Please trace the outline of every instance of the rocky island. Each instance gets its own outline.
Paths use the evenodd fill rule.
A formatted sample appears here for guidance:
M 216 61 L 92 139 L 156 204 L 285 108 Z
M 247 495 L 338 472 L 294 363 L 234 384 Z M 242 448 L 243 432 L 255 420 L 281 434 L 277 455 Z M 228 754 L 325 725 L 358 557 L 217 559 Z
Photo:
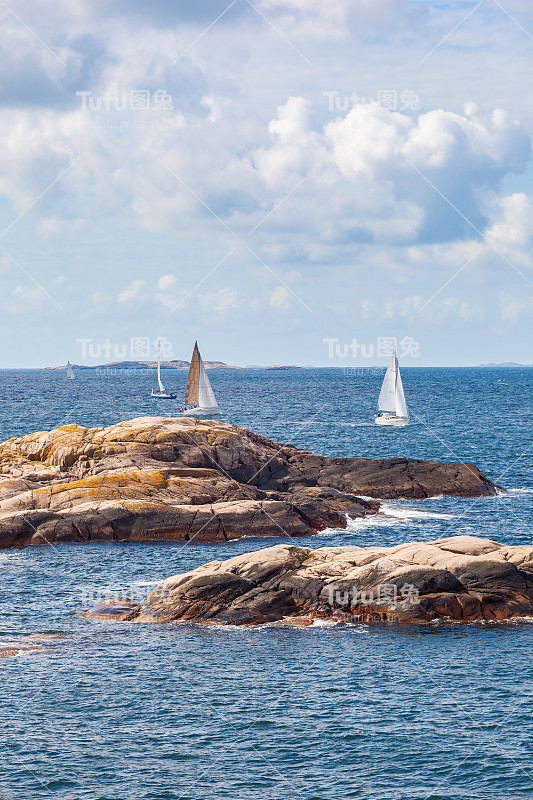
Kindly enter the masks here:
M 107 371 L 128 370 L 126 371 L 136 370 L 157 369 L 157 360 L 132 360 L 128 361 L 118 361 L 97 365 L 71 364 L 71 367 L 77 371 L 96 371 L 98 372 Z M 160 366 L 162 370 L 188 370 L 192 364 L 188 361 L 177 359 L 161 361 Z M 247 368 L 227 364 L 219 361 L 204 361 L 204 365 L 207 369 L 224 370 L 242 370 Z M 47 370 L 64 372 L 67 368 L 67 364 L 53 367 L 44 367 Z
M 393 622 L 406 623 L 432 622 L 438 620 L 470 621 L 503 620 L 533 615 L 533 546 L 505 546 L 494 541 L 468 536 L 458 536 L 431 542 L 412 542 L 393 547 L 327 547 L 314 550 L 285 543 L 222 561 L 213 561 L 189 572 L 165 579 L 140 605 L 123 598 L 101 604 L 83 614 L 89 618 L 141 622 L 181 621 L 243 625 L 273 623 L 311 624 L 315 620 L 351 623 Z
M 347 517 L 355 518 L 379 513 L 379 498 L 423 498 L 441 494 L 469 497 L 494 495 L 498 489 L 474 464 L 446 463 L 400 458 L 390 459 L 338 458 L 316 455 L 219 421 L 184 418 L 142 417 L 107 427 L 87 428 L 72 424 L 0 443 L 0 548 L 57 542 L 178 540 L 204 542 L 220 542 L 247 536 L 299 536 L 312 534 L 329 527 L 346 528 Z

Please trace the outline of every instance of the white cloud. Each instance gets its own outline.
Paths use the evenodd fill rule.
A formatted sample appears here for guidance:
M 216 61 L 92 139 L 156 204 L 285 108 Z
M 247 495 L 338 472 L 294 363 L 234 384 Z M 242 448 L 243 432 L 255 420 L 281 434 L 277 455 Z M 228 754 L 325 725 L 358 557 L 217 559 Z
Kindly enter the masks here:
M 497 218 L 487 232 L 486 236 L 488 243 L 499 248 L 510 248 L 523 247 L 531 243 L 533 239 L 533 205 L 525 193 L 515 193 L 501 198 L 496 198 L 495 202 L 496 208 L 492 211 L 492 216 Z
M 233 107 L 224 119 L 214 123 L 201 116 L 185 125 L 181 112 L 154 115 L 145 129 L 119 134 L 98 126 L 98 116 L 88 111 L 0 111 L 0 138 L 6 143 L 0 155 L 0 190 L 22 211 L 71 164 L 75 165 L 40 199 L 40 212 L 47 212 L 40 230 L 46 235 L 61 231 L 61 225 L 72 225 L 72 217 L 115 216 L 123 213 L 125 202 L 144 228 L 155 231 L 186 230 L 206 219 L 227 234 L 217 217 L 239 232 L 247 233 L 260 222 L 254 240 L 283 260 L 330 260 L 347 247 L 367 242 L 399 244 L 459 240 L 476 233 L 438 194 L 437 188 L 480 230 L 488 225 L 485 197 L 500 197 L 500 181 L 505 177 L 526 169 L 532 150 L 527 132 L 503 110 L 484 115 L 469 107 L 464 115 L 437 109 L 416 117 L 387 110 L 376 103 L 359 104 L 338 119 L 317 127 L 312 118 L 312 106 L 306 97 L 290 97 L 264 129 L 243 124 L 243 112 Z M 265 139 L 264 146 L 257 147 L 257 138 Z M 498 227 L 490 235 L 502 236 Z
M 288 309 L 290 306 L 290 293 L 288 289 L 283 286 L 278 286 L 274 291 L 269 294 L 268 301 L 269 305 L 277 309 Z
M 96 291 L 91 297 L 91 301 L 97 306 L 101 306 L 106 305 L 109 299 L 105 292 L 101 291 Z
M 235 307 L 238 305 L 238 297 L 236 292 L 230 288 L 224 288 L 226 289 L 221 289 L 216 292 L 200 295 L 199 300 L 201 306 L 204 311 L 210 311 L 220 313 Z
M 38 287 L 34 286 L 18 285 L 13 288 L 10 294 L 10 298 L 5 305 L 5 310 L 14 313 L 21 313 L 40 310 L 44 304 L 50 302 L 44 291 Z
M 311 129 L 308 101 L 292 96 L 269 125 L 272 145 L 255 151 L 249 185 L 258 177 L 262 184 L 262 196 L 267 191 L 273 196 L 272 205 L 280 202 L 280 210 L 272 215 L 266 227 L 278 225 L 278 234 L 290 227 L 302 237 L 302 221 L 306 220 L 308 240 L 304 246 L 308 253 L 320 241 L 337 245 L 344 240 L 404 243 L 461 239 L 476 235 L 461 214 L 465 215 L 477 227 L 486 225 L 483 197 L 497 190 L 504 175 L 525 171 L 531 155 L 531 143 L 525 130 L 501 109 L 482 116 L 471 106 L 465 115 L 439 110 L 421 114 L 418 118 L 385 109 L 377 103 L 361 103 L 319 131 Z M 293 191 L 300 180 L 302 189 Z
M 188 294 L 185 289 L 178 289 L 178 284 L 176 276 L 172 274 L 168 274 L 160 277 L 157 283 L 157 290 L 154 296 L 155 300 L 160 303 L 166 308 L 172 310 L 176 309 L 179 301 L 185 298 Z
M 147 296 L 142 292 L 146 284 L 146 281 L 142 279 L 136 279 L 131 282 L 128 287 L 117 295 L 117 302 L 123 304 L 132 304 L 135 302 L 145 298 Z
M 216 96 L 213 94 L 204 96 L 201 101 L 201 105 L 208 109 L 209 113 L 208 118 L 209 122 L 219 122 L 222 118 L 225 111 L 231 104 L 231 101 L 227 98 L 220 96 Z
M 373 302 L 368 299 L 361 300 L 361 307 L 366 319 L 374 321 L 382 320 L 393 321 L 425 322 L 434 323 L 455 318 L 464 320 L 481 319 L 486 315 L 480 305 L 452 296 L 438 297 L 427 303 L 430 298 L 418 294 L 401 298 L 388 299 L 378 302 Z
M 64 226 L 63 222 L 55 217 L 51 217 L 42 220 L 38 225 L 38 232 L 46 238 L 56 235 L 62 232 Z
M 266 0 L 257 0 L 258 7 L 272 18 L 276 19 L 276 24 L 292 35 L 323 38 L 333 36 L 339 39 L 348 38 L 352 35 L 359 36 L 378 34 L 383 36 L 385 32 L 396 30 L 411 21 L 414 15 L 405 0 L 339 0 Z M 418 12 L 415 17 L 424 18 L 426 14 Z
M 530 315 L 533 311 L 533 295 L 517 297 L 505 292 L 500 292 L 500 316 L 503 321 L 517 322 L 525 311 Z
M 69 273 L 69 325 L 99 323 L 107 312 L 102 303 L 118 303 L 113 322 L 127 341 L 133 304 L 136 318 L 149 328 L 153 317 L 172 310 L 235 243 L 224 222 L 242 238 L 259 223 L 249 246 L 291 286 L 305 285 L 305 295 L 320 321 L 327 316 L 353 326 L 353 309 L 368 297 L 359 314 L 369 329 L 374 317 L 400 325 L 410 319 L 426 324 L 444 322 L 440 343 L 453 327 L 477 330 L 464 348 L 488 342 L 489 328 L 499 314 L 526 327 L 531 309 L 519 290 L 522 279 L 501 257 L 480 244 L 480 237 L 422 176 L 426 177 L 528 277 L 532 262 L 533 207 L 521 209 L 530 192 L 530 176 L 520 177 L 530 163 L 531 103 L 520 76 L 530 43 L 524 32 L 491 3 L 485 3 L 416 70 L 415 66 L 464 15 L 461 1 L 417 3 L 406 0 L 255 0 L 256 5 L 320 72 L 320 82 L 301 55 L 245 2 L 239 2 L 187 51 L 218 12 L 212 13 L 219 0 L 155 0 L 150 5 L 141 0 L 26 0 L 21 16 L 66 63 L 66 68 L 5 9 L 1 9 L 0 212 L 2 230 L 39 197 L 10 233 L 22 243 L 13 254 L 50 289 L 57 271 Z M 238 256 L 225 262 L 222 291 L 210 278 L 179 308 L 183 325 L 202 309 L 218 343 L 254 317 L 262 331 L 273 328 L 284 340 L 298 329 L 297 315 L 279 311 L 291 307 L 308 313 L 254 261 Z M 133 88 L 164 89 L 172 95 L 174 111 L 161 113 L 83 113 L 77 89 L 101 95 L 126 92 Z M 331 114 L 324 90 L 375 97 L 380 88 L 419 93 L 422 112 L 391 112 L 374 103 Z M 528 30 L 531 0 L 507 0 L 505 5 Z M 7 263 L 5 297 L 24 306 L 10 292 L 23 278 L 11 262 Z M 180 261 L 161 261 L 160 254 L 180 252 Z M 423 312 L 419 306 L 451 280 Z M 502 286 L 509 296 L 499 307 L 495 298 Z M 43 313 L 58 311 L 45 297 Z M 34 231 L 48 240 L 39 248 Z M 108 300 L 95 289 L 107 285 Z M 145 284 L 131 280 L 142 273 Z M 226 310 L 222 334 L 219 317 Z
M 171 274 L 166 274 L 168 275 L 161 276 L 158 281 L 158 289 L 164 291 L 172 289 L 176 283 L 176 277 Z

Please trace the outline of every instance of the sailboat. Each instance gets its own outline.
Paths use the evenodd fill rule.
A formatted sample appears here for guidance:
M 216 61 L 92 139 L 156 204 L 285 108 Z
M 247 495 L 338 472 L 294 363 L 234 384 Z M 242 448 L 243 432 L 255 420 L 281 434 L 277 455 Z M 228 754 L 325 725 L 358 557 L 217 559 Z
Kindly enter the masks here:
M 158 381 L 159 391 L 154 391 L 152 388 L 151 395 L 152 398 L 163 399 L 176 399 L 177 395 L 177 392 L 167 392 L 162 382 L 161 377 L 161 371 L 160 348 L 160 343 L 158 340 L 158 358 L 157 375 Z
M 193 416 L 212 415 L 221 413 L 216 400 L 214 393 L 207 375 L 206 369 L 198 348 L 197 342 L 195 342 L 188 375 L 184 404 L 179 410 L 180 413 L 187 416 Z
M 408 425 L 410 421 L 405 399 L 399 366 L 396 354 L 396 348 L 393 353 L 384 378 L 378 402 L 378 413 L 375 418 L 375 424 L 381 426 L 400 427 L 404 427 Z
M 66 379 L 72 380 L 76 378 L 75 377 L 70 361 L 67 361 L 66 372 Z

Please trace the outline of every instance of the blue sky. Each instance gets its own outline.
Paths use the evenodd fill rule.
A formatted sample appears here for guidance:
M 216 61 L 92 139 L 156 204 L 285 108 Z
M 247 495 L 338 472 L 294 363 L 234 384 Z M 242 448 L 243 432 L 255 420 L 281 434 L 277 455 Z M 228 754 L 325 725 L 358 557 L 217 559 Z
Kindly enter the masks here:
M 0 8 L 0 248 L 2 367 L 102 362 L 91 357 L 81 340 L 132 354 L 131 341 L 166 337 L 175 358 L 188 358 L 196 338 L 205 357 L 242 365 L 282 363 L 337 365 L 378 363 L 378 340 L 397 338 L 404 365 L 468 365 L 491 361 L 532 362 L 533 262 L 532 100 L 530 79 L 533 56 L 533 8 L 529 0 L 466 2 L 409 2 L 405 0 L 210 0 L 195 2 L 123 0 L 15 0 Z M 354 339 L 366 349 L 337 358 Z

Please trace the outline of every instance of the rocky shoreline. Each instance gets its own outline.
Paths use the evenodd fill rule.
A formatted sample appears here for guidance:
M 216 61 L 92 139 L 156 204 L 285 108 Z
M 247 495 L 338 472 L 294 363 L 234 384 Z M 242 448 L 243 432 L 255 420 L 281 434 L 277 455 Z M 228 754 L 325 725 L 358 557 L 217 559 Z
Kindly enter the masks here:
M 107 427 L 91 428 L 69 425 L 0 443 L 0 548 L 60 542 L 180 540 L 202 542 L 222 542 L 247 536 L 305 536 L 332 527 L 345 528 L 349 519 L 379 513 L 379 499 L 428 497 L 442 494 L 466 497 L 493 496 L 498 489 L 474 464 L 448 463 L 399 458 L 391 459 L 335 458 L 316 455 L 223 422 L 185 418 L 142 417 Z
M 90 619 L 127 621 L 141 623 L 172 621 L 242 625 L 277 623 L 311 624 L 315 619 L 340 623 L 425 623 L 445 620 L 461 622 L 505 620 L 533 616 L 533 546 L 506 546 L 490 540 L 467 536 L 458 536 L 431 542 L 413 542 L 393 547 L 326 547 L 315 550 L 284 544 L 241 555 L 225 561 L 213 561 L 189 572 L 165 579 L 141 604 L 120 598 L 98 605 L 83 614 Z

